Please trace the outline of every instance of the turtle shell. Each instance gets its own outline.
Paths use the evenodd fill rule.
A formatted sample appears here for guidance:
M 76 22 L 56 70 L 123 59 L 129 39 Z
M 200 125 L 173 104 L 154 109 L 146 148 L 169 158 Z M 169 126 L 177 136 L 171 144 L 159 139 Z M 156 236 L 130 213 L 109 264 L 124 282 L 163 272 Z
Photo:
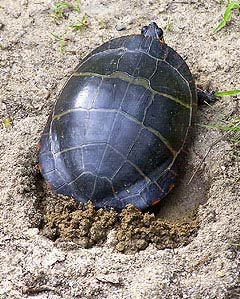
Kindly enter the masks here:
M 64 87 L 54 107 L 40 140 L 39 161 L 41 171 L 44 178 L 55 192 L 69 196 L 80 202 L 91 200 L 96 208 L 114 208 L 119 210 L 131 203 L 140 209 L 144 209 L 154 204 L 166 196 L 175 184 L 176 176 L 174 169 L 176 159 L 182 149 L 188 133 L 197 101 L 195 85 L 188 67 L 183 59 L 171 48 L 154 37 L 141 35 L 126 36 L 114 39 L 97 48 L 80 63 Z

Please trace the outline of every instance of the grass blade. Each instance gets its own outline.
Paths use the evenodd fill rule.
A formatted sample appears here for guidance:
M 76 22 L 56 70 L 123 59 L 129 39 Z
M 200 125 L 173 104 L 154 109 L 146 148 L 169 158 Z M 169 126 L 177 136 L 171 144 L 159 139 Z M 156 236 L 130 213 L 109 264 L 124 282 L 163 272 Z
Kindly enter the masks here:
M 236 89 L 238 90 L 232 90 L 222 91 L 216 92 L 213 94 L 217 97 L 219 97 L 231 95 L 235 95 L 240 94 L 240 90 Z
M 222 29 L 226 24 L 225 20 L 222 20 L 214 30 L 214 34 L 215 33 Z
M 211 125 L 200 125 L 203 127 L 214 129 L 216 129 L 224 131 L 240 131 L 240 126 L 232 127 L 225 126 Z
M 223 15 L 223 19 L 214 30 L 213 32 L 215 33 L 222 29 L 223 27 L 227 25 L 227 24 L 231 19 L 232 14 L 232 10 L 236 9 L 240 10 L 240 3 L 237 1 L 231 1 L 233 2 L 228 3 Z

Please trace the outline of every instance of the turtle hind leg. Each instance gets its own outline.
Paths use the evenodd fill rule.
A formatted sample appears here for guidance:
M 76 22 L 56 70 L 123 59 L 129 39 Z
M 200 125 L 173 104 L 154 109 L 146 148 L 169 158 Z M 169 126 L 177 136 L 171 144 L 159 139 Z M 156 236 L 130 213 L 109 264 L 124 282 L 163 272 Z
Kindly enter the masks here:
M 206 103 L 210 104 L 211 103 L 215 103 L 213 102 L 217 101 L 217 99 L 215 95 L 214 94 L 215 92 L 213 91 L 203 90 L 199 88 L 197 88 L 197 92 L 198 102 L 199 105 Z

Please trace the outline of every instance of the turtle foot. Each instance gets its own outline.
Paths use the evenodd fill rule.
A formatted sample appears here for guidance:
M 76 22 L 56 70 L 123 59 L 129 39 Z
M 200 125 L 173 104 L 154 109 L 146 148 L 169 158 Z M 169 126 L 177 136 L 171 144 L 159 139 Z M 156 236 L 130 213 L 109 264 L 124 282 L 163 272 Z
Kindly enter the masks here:
M 209 103 L 207 104 L 214 103 L 216 100 L 217 102 L 217 98 L 214 94 L 215 92 L 213 91 L 203 90 L 199 88 L 197 88 L 197 92 L 198 102 L 199 105 Z

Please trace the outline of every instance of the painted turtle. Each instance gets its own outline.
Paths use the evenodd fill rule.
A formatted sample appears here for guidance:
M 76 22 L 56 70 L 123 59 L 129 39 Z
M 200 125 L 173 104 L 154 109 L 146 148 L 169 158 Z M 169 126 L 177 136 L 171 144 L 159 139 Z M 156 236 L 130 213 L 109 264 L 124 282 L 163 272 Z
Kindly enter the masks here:
M 175 162 L 185 143 L 197 104 L 197 93 L 193 78 L 185 61 L 170 47 L 164 43 L 163 32 L 154 22 L 142 28 L 141 34 L 125 36 L 111 40 L 92 51 L 77 67 L 63 89 L 48 120 L 39 144 L 39 165 L 43 176 L 54 192 L 69 196 L 80 202 L 91 200 L 96 208 L 113 208 L 120 210 L 128 204 L 132 204 L 142 210 L 160 201 L 171 191 L 176 181 Z

